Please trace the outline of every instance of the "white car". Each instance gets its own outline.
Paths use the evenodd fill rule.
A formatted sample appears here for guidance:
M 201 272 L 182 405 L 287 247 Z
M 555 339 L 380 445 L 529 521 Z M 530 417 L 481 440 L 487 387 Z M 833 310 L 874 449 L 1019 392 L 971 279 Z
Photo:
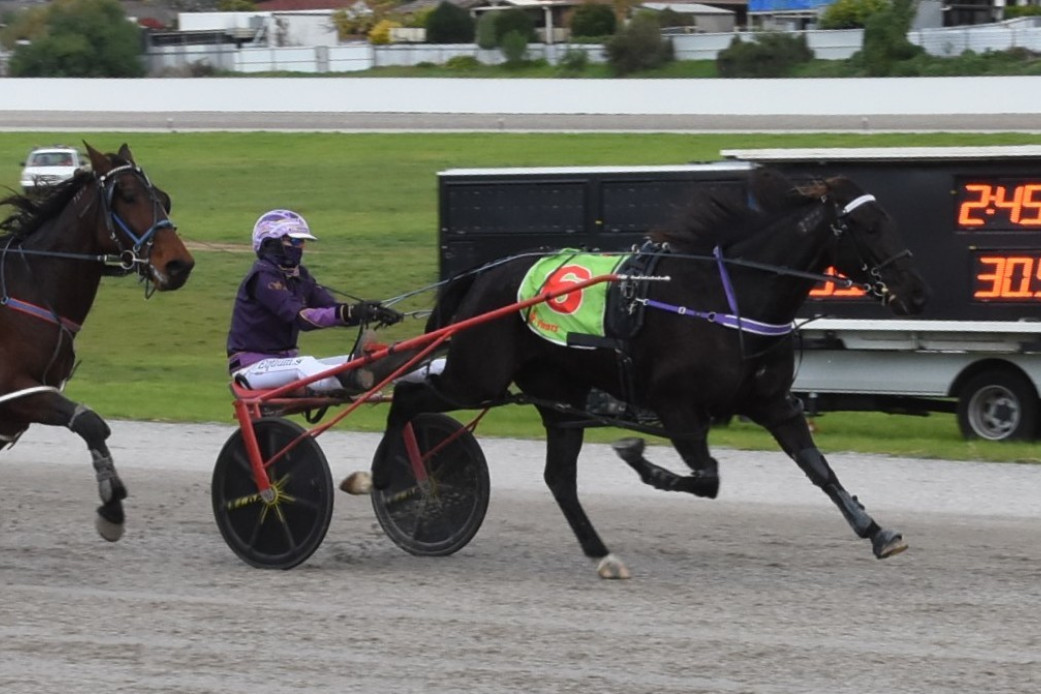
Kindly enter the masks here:
M 89 163 L 85 156 L 74 148 L 62 146 L 34 148 L 23 163 L 20 185 L 26 193 L 36 192 L 58 184 L 73 177 L 77 170 L 89 168 Z

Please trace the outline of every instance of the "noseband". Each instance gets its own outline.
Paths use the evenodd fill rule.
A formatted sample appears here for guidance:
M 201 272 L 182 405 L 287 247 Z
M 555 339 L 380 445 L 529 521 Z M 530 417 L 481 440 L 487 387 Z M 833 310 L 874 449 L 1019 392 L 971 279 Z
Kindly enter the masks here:
M 124 276 L 135 270 L 144 282 L 148 277 L 145 270 L 150 264 L 150 255 L 153 249 L 155 233 L 164 228 L 177 229 L 169 217 L 160 218 L 162 207 L 154 187 L 141 168 L 133 164 L 127 164 L 117 167 L 102 175 L 96 176 L 103 212 L 110 238 L 119 250 L 118 263 L 115 267 L 106 267 L 105 275 Z M 151 226 L 139 236 L 114 209 L 113 204 L 118 177 L 128 174 L 137 177 L 143 184 L 153 205 L 153 217 Z M 117 228 L 122 234 L 117 233 Z
M 873 265 L 869 264 L 865 259 L 865 254 L 855 235 L 850 230 L 849 217 L 852 212 L 864 204 L 875 202 L 876 198 L 870 194 L 862 194 L 852 200 L 836 212 L 836 218 L 831 228 L 836 240 L 840 239 L 849 232 L 848 237 L 852 242 L 863 271 L 871 277 L 871 281 L 866 284 L 867 291 L 885 304 L 890 293 L 886 284 L 882 279 L 882 270 L 888 266 L 903 258 L 909 258 L 913 256 L 909 249 L 905 249 Z

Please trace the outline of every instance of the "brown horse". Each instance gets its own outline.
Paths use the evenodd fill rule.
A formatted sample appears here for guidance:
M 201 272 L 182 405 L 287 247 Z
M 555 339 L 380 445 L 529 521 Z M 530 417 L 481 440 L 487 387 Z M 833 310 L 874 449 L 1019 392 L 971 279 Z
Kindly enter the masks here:
M 92 171 L 80 171 L 42 197 L 13 195 L 0 201 L 14 210 L 0 225 L 0 449 L 13 444 L 31 423 L 65 426 L 84 439 L 91 454 L 102 501 L 96 521 L 99 533 L 109 542 L 121 538 L 125 516 L 121 502 L 128 494 L 116 471 L 105 441 L 111 432 L 105 421 L 92 410 L 61 395 L 75 363 L 74 338 L 92 307 L 102 275 L 137 274 L 146 287 L 146 298 L 154 291 L 176 290 L 186 283 L 195 263 L 169 218 L 170 198 L 149 180 L 124 143 L 117 154 L 103 154 L 87 145 Z

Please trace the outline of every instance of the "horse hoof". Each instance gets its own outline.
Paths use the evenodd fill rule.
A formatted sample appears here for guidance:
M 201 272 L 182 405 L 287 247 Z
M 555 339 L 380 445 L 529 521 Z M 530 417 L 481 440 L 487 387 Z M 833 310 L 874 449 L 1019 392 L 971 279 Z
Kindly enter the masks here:
M 108 520 L 98 512 L 95 517 L 95 527 L 103 539 L 110 542 L 117 542 L 123 536 L 125 527 L 123 523 L 116 523 Z
M 602 558 L 599 562 L 597 568 L 598 575 L 604 579 L 629 579 L 631 575 L 626 565 L 616 556 L 609 553 Z
M 900 533 L 890 530 L 879 530 L 872 538 L 873 550 L 876 558 L 883 559 L 900 553 L 908 549 L 909 545 L 904 540 Z
M 371 493 L 373 485 L 371 474 L 366 471 L 355 471 L 343 479 L 339 487 L 342 491 L 352 495 L 367 495 Z
M 682 477 L 677 480 L 674 490 L 689 493 L 701 497 L 713 499 L 718 496 L 720 481 L 718 475 L 699 475 L 695 474 L 686 477 Z
M 628 463 L 638 463 L 642 458 L 645 446 L 644 440 L 637 437 L 629 437 L 614 442 L 611 446 L 618 456 Z

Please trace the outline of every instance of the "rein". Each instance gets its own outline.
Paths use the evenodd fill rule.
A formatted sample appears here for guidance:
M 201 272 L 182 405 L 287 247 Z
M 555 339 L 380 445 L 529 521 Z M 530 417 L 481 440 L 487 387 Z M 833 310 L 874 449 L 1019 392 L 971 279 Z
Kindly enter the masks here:
M 854 235 L 850 235 L 863 269 L 874 279 L 870 282 L 855 282 L 848 278 L 802 271 L 739 259 L 725 259 L 718 244 L 713 250 L 713 258 L 717 265 L 730 313 L 702 311 L 645 298 L 633 300 L 647 306 L 679 315 L 702 319 L 739 332 L 741 353 L 745 353 L 743 334 L 747 333 L 768 337 L 783 337 L 791 334 L 796 328 L 796 323 L 774 324 L 741 317 L 733 285 L 726 267 L 727 264 L 746 267 L 819 281 L 831 281 L 846 287 L 857 286 L 885 303 L 889 292 L 881 277 L 882 269 L 902 258 L 911 256 L 910 250 L 906 249 L 870 268 L 864 260 L 864 254 Z M 830 229 L 837 240 L 850 231 L 845 219 L 860 206 L 877 201 L 872 194 L 862 194 L 849 202 L 838 211 Z M 826 203 L 828 198 L 822 197 L 821 202 Z

